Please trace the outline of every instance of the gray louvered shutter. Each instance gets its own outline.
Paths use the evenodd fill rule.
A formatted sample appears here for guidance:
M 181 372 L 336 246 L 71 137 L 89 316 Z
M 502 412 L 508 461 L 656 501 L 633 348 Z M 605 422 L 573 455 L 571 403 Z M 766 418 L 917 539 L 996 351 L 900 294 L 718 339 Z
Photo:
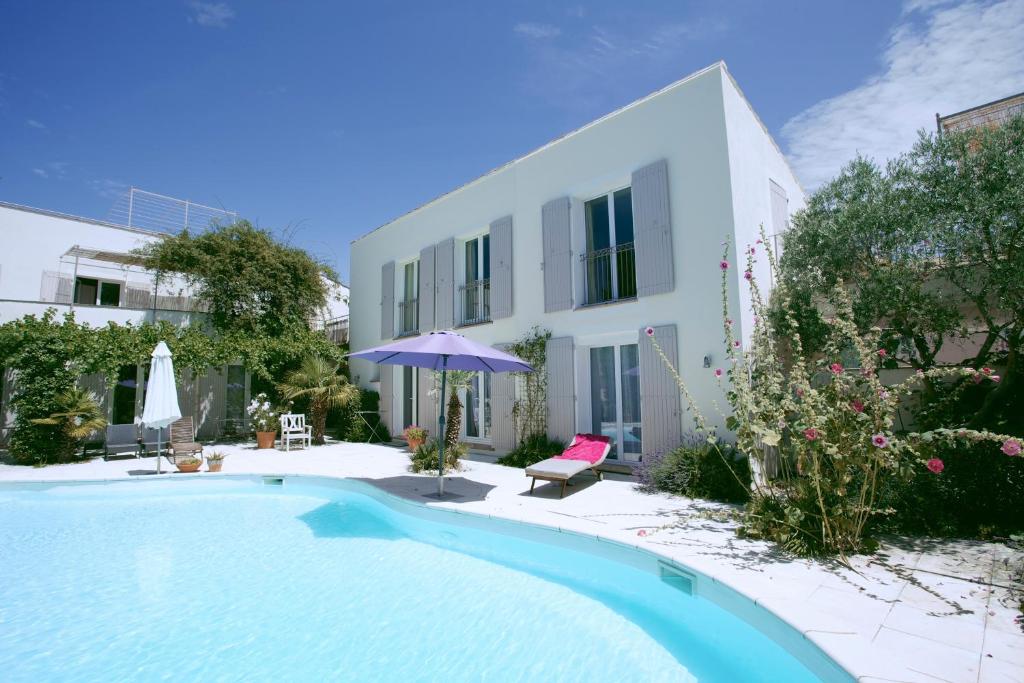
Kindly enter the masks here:
M 145 309 L 151 307 L 152 303 L 150 286 L 146 284 L 136 283 L 126 283 L 124 296 L 125 306 L 129 308 Z
M 516 447 L 515 425 L 513 415 L 517 374 L 505 372 L 492 374 L 490 402 L 492 415 L 492 445 L 496 451 L 509 451 Z M 506 343 L 494 345 L 500 350 L 507 352 L 510 345 Z
M 490 224 L 490 236 L 489 240 L 490 256 L 490 308 L 491 318 L 495 320 L 510 317 L 513 311 L 512 246 L 512 216 L 508 215 L 495 221 Z
M 788 199 L 786 192 L 782 187 L 773 181 L 769 179 L 771 198 L 771 214 L 772 224 L 771 229 L 772 235 L 780 235 L 784 233 L 788 227 L 789 216 Z
M 72 278 L 55 271 L 43 271 L 41 281 L 40 300 L 44 302 L 50 302 L 68 304 L 72 302 L 74 283 Z
M 674 287 L 673 253 L 669 202 L 669 186 L 666 160 L 661 160 L 635 171 L 632 175 L 632 196 L 637 284 L 637 293 L 639 297 L 670 292 Z
M 382 266 L 381 295 L 381 339 L 392 339 L 395 335 L 395 262 L 390 260 Z
M 433 392 L 434 374 L 432 370 L 425 368 L 418 368 L 417 413 L 418 425 L 428 431 L 429 438 L 438 437 L 438 396 Z
M 394 378 L 394 366 L 390 365 L 379 365 L 380 374 L 379 389 L 379 403 L 378 412 L 381 422 L 392 436 L 395 434 L 394 426 L 392 422 L 393 418 Z
M 642 448 L 644 457 L 667 452 L 679 446 L 682 441 L 682 426 L 680 390 L 673 375 L 657 353 L 650 337 L 641 329 L 638 352 L 640 369 Z M 672 324 L 654 327 L 656 341 L 674 368 L 678 369 L 678 346 L 676 326 Z
M 571 337 L 549 339 L 546 346 L 547 393 L 547 433 L 549 437 L 569 443 L 575 433 L 574 361 L 574 343 Z
M 572 309 L 572 257 L 570 227 L 570 197 L 563 197 L 547 202 L 542 208 L 543 262 L 545 313 Z
M 455 325 L 455 292 L 454 269 L 454 237 L 443 241 L 437 245 L 435 259 L 436 325 L 438 329 L 452 329 Z
M 434 306 L 435 296 L 435 245 L 429 245 L 420 251 L 418 294 L 419 322 L 419 332 L 424 333 L 433 330 L 435 323 L 435 310 Z

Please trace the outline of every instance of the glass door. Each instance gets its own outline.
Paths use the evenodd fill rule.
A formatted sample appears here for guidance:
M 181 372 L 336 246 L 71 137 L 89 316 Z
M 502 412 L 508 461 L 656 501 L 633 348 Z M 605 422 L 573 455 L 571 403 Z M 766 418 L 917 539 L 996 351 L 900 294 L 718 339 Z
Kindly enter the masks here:
M 642 437 L 640 413 L 640 391 L 638 349 L 636 344 L 596 347 L 590 348 L 592 432 L 612 438 L 612 448 L 608 458 L 634 462 L 640 461 L 642 452 Z

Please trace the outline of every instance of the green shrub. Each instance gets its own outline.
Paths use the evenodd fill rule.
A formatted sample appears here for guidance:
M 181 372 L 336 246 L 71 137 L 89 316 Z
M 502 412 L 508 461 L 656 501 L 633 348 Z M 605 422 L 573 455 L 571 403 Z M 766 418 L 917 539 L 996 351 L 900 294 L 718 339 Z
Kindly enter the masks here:
M 497 460 L 497 464 L 513 467 L 524 468 L 564 452 L 565 446 L 563 442 L 549 439 L 545 434 L 535 434 L 529 436 L 514 449 Z
M 359 400 L 348 404 L 336 411 L 335 432 L 340 440 L 349 442 L 362 443 L 360 442 L 386 443 L 391 440 L 388 430 L 384 424 L 380 422 L 379 413 L 379 394 L 373 390 L 360 389 Z M 365 411 L 361 417 L 356 411 Z M 367 421 L 373 428 L 367 427 Z
M 410 456 L 410 471 L 418 473 L 437 473 L 438 453 L 438 443 L 437 439 L 432 439 L 418 448 Z M 460 443 L 455 448 L 445 447 L 445 472 L 461 471 L 460 458 L 466 457 L 469 447 Z
M 751 475 L 748 459 L 738 455 L 733 447 L 726 445 L 718 446 L 721 452 L 693 437 L 684 445 L 663 455 L 650 457 L 638 472 L 641 488 L 650 491 L 654 490 L 694 498 L 701 498 L 726 502 L 743 502 L 749 499 Z

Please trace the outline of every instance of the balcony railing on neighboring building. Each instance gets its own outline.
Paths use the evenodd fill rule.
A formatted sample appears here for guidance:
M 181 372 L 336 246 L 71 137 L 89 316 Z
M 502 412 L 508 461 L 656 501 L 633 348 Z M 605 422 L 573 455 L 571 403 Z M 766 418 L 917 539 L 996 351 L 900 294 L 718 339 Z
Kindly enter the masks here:
M 585 283 L 585 298 L 584 305 L 591 305 L 636 298 L 636 266 L 634 244 L 631 242 L 585 253 L 580 255 Z
M 398 302 L 399 322 L 399 336 L 414 334 L 418 333 L 418 299 L 411 299 Z
M 314 324 L 314 328 L 323 332 L 330 342 L 340 345 L 348 343 L 349 339 L 349 318 L 348 315 L 319 321 Z
M 462 309 L 460 313 L 460 325 L 470 325 L 490 321 L 491 317 L 490 304 L 490 282 L 488 278 L 467 283 L 459 288 L 459 299 Z

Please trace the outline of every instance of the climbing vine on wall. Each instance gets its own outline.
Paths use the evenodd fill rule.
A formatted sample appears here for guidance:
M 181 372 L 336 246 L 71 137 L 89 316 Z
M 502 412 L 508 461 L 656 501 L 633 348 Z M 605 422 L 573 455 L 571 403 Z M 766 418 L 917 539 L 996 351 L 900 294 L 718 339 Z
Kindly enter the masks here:
M 546 356 L 546 345 L 551 336 L 551 331 L 536 326 L 509 347 L 509 352 L 530 364 L 536 371 L 532 373 L 518 373 L 517 393 L 512 410 L 517 440 L 520 444 L 532 435 L 545 435 L 547 411 L 546 401 L 547 385 Z

